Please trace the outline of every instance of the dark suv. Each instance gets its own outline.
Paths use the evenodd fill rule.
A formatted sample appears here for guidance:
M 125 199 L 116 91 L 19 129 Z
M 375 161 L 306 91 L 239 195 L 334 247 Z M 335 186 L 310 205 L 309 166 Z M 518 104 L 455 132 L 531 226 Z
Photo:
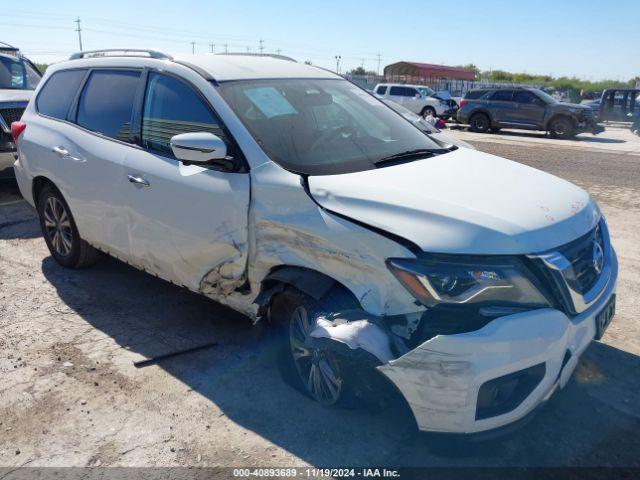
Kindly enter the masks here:
M 547 131 L 554 137 L 563 138 L 569 138 L 578 133 L 584 132 L 599 133 L 605 129 L 595 122 L 592 109 L 586 106 L 575 104 L 559 102 L 539 89 L 519 87 L 520 88 L 504 88 L 482 89 L 469 91 L 461 101 L 459 110 L 457 114 L 457 120 L 461 123 L 469 124 L 472 131 L 484 133 L 502 128 L 512 128 Z

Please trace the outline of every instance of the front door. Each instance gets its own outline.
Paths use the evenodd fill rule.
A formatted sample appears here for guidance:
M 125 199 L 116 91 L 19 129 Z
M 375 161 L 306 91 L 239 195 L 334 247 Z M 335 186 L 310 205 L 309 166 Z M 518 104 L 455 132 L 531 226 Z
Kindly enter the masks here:
M 213 110 L 191 85 L 173 76 L 154 72 L 149 72 L 141 117 L 141 149 L 131 149 L 125 159 L 123 175 L 128 183 L 126 199 L 132 263 L 175 283 L 206 294 L 215 298 L 235 290 L 244 283 L 247 260 L 247 235 L 250 182 L 248 173 L 230 173 L 193 165 L 185 165 L 173 156 L 169 143 L 172 136 L 182 133 L 207 131 L 215 134 L 227 141 L 229 154 L 235 156 L 243 155 L 225 135 L 220 121 Z
M 513 99 L 515 104 L 514 115 L 514 121 L 520 124 L 539 128 L 542 126 L 545 114 L 546 103 L 532 92 L 524 90 L 516 91 Z

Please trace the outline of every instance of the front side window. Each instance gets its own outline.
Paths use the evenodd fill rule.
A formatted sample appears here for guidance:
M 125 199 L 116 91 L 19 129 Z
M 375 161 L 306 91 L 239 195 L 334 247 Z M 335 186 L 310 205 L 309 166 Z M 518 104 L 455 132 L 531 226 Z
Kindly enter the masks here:
M 86 83 L 78 104 L 77 124 L 87 129 L 121 141 L 130 142 L 131 120 L 136 91 L 138 87 L 140 72 L 120 70 L 97 70 L 92 72 Z
M 0 55 L 0 89 L 34 90 L 39 82 L 41 77 L 40 73 L 31 66 L 28 62 L 23 59 Z
M 381 95 L 383 95 L 385 94 L 387 90 L 387 86 L 381 86 L 377 87 L 377 93 Z
M 188 85 L 176 78 L 155 73 L 150 73 L 145 97 L 142 121 L 142 147 L 173 157 L 170 141 L 173 136 L 184 133 L 210 132 L 225 140 L 220 124 L 211 111 L 198 94 Z
M 508 101 L 508 102 L 512 101 L 513 94 L 513 90 L 499 90 L 495 92 L 491 98 L 491 100 L 496 101 Z
M 36 101 L 36 107 L 39 113 L 51 117 L 63 120 L 66 119 L 70 106 L 86 73 L 86 70 L 67 70 L 54 73 L 47 81 L 38 94 Z
M 221 94 L 255 139 L 273 160 L 291 171 L 314 175 L 344 173 L 376 168 L 376 163 L 390 156 L 409 151 L 441 148 L 410 123 L 385 106 L 381 101 L 345 80 L 331 79 L 271 79 L 267 80 L 245 80 L 221 82 L 219 88 Z
M 517 91 L 514 96 L 514 102 L 524 104 L 539 104 L 543 102 L 540 99 L 532 93 L 528 91 Z

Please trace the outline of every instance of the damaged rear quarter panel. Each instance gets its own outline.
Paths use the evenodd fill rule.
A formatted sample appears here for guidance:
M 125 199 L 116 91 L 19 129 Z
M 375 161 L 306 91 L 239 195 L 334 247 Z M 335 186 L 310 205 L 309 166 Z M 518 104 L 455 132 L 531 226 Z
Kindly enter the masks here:
M 286 171 L 274 163 L 269 162 L 252 171 L 252 198 L 249 222 L 253 229 L 250 256 L 249 277 L 253 293 L 259 292 L 262 279 L 275 267 L 283 265 L 299 266 L 318 271 L 340 282 L 354 294 L 366 311 L 376 315 L 385 315 L 406 313 L 417 309 L 413 298 L 390 273 L 385 264 L 385 259 L 392 256 L 413 257 L 412 253 L 396 242 L 346 220 L 333 215 L 319 207 L 305 192 L 299 175 Z

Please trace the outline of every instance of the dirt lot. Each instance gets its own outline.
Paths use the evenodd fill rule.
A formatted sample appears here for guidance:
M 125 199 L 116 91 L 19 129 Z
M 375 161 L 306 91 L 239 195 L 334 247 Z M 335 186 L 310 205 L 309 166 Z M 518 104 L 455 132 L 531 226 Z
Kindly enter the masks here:
M 64 271 L 49 257 L 33 212 L 7 184 L 0 189 L 0 466 L 64 466 L 107 465 L 278 466 L 419 466 L 480 465 L 503 466 L 640 466 L 640 325 L 640 161 L 638 145 L 623 132 L 613 131 L 599 139 L 562 142 L 522 133 L 477 136 L 464 132 L 454 132 L 484 150 L 560 175 L 587 189 L 597 200 L 607 217 L 620 261 L 618 313 L 602 342 L 594 342 L 585 354 L 571 383 L 524 429 L 504 438 L 464 446 L 416 432 L 410 416 L 401 408 L 379 413 L 326 409 L 312 402 L 282 381 L 270 339 L 239 314 L 107 258 L 89 270 Z M 131 362 L 208 341 L 218 341 L 215 348 L 163 361 L 159 365 L 136 369 Z

